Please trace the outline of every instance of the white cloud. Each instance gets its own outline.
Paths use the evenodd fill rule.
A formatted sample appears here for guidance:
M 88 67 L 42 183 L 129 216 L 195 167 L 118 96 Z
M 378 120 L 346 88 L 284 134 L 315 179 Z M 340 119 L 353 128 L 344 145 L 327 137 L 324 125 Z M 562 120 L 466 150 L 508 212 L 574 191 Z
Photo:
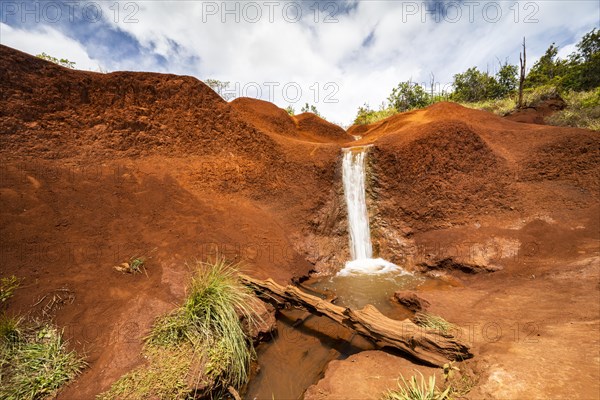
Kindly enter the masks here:
M 411 78 L 418 82 L 428 82 L 430 72 L 434 72 L 438 82 L 445 84 L 451 81 L 453 75 L 474 66 L 494 72 L 499 60 L 517 64 L 522 37 L 527 37 L 529 67 L 554 40 L 563 46 L 561 53 L 571 51 L 573 42 L 596 25 L 599 6 L 593 1 L 491 2 L 486 0 L 449 10 L 446 19 L 436 23 L 421 2 L 383 1 L 367 1 L 348 3 L 356 6 L 347 14 L 325 2 L 316 14 L 313 3 L 302 3 L 302 19 L 293 23 L 295 8 L 287 6 L 288 2 L 254 2 L 260 8 L 261 16 L 256 22 L 256 7 L 247 5 L 253 2 L 139 2 L 139 10 L 135 15 L 138 23 L 123 23 L 124 11 L 115 23 L 111 2 L 103 3 L 105 20 L 114 29 L 127 33 L 140 43 L 144 57 L 99 60 L 112 68 L 138 70 L 143 69 L 191 74 L 201 79 L 212 78 L 231 81 L 241 95 L 245 84 L 252 83 L 278 82 L 273 99 L 267 96 L 267 88 L 263 87 L 263 97 L 283 107 L 288 105 L 281 88 L 287 83 L 296 82 L 302 89 L 302 97 L 295 105 L 297 110 L 306 102 L 313 103 L 330 120 L 349 123 L 355 115 L 357 107 L 367 102 L 374 107 L 384 100 L 397 83 Z M 42 52 L 61 54 L 76 61 L 79 67 L 95 66 L 98 62 L 89 59 L 84 46 L 77 41 L 77 37 L 68 38 L 57 31 L 43 26 L 25 32 L 3 27 L 2 42 L 32 53 Z M 331 81 L 340 89 L 335 96 L 337 103 L 324 102 L 325 95 L 332 93 L 333 87 L 324 87 Z M 157 63 L 152 54 L 166 58 L 166 65 Z M 324 19 L 333 12 L 334 23 L 325 23 Z M 228 14 L 223 8 L 224 3 L 231 10 L 238 10 Z M 367 46 L 362 46 L 367 37 L 371 37 Z M 190 59 L 198 59 L 197 63 L 190 64 Z M 318 88 L 319 98 L 313 98 Z M 90 24 L 89 29 L 98 29 Z
M 0 22 L 1 43 L 33 55 L 45 53 L 58 58 L 64 58 L 76 62 L 76 69 L 81 69 L 97 71 L 102 65 L 100 61 L 91 59 L 83 45 L 75 40 L 68 37 L 57 30 L 45 25 L 40 25 L 36 29 L 28 30 L 15 28 Z

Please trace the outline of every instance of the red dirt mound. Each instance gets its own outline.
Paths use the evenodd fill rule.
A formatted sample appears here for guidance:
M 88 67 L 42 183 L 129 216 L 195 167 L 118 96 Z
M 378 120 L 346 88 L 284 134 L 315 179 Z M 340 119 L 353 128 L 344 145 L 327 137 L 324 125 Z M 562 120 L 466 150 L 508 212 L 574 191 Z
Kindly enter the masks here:
M 259 149 L 268 151 L 273 148 L 270 139 L 242 121 L 234 117 L 226 103 L 206 85 L 193 77 L 148 73 L 117 72 L 105 74 L 71 70 L 0 45 L 0 100 L 3 104 L 0 116 L 1 145 L 4 150 L 22 153 L 38 154 L 46 158 L 61 158 L 83 153 L 100 154 L 116 154 L 126 156 L 175 151 L 186 154 L 218 153 L 226 146 L 251 155 Z
M 507 119 L 516 122 L 539 124 L 545 124 L 544 119 L 557 111 L 564 109 L 567 105 L 563 99 L 558 96 L 557 97 L 541 101 L 538 103 L 526 108 L 516 110 L 504 117 Z
M 311 113 L 304 113 L 297 116 L 291 116 L 284 110 L 266 101 L 248 98 L 238 98 L 229 103 L 232 108 L 238 113 L 239 117 L 253 125 L 256 129 L 273 134 L 311 142 L 324 143 L 344 143 L 353 140 L 343 129 Z
M 313 138 L 318 141 L 325 142 L 332 141 L 338 143 L 345 143 L 354 139 L 354 138 L 349 135 L 340 127 L 327 121 L 312 113 L 304 113 L 294 116 L 295 121 L 297 122 L 300 133 L 306 137 Z

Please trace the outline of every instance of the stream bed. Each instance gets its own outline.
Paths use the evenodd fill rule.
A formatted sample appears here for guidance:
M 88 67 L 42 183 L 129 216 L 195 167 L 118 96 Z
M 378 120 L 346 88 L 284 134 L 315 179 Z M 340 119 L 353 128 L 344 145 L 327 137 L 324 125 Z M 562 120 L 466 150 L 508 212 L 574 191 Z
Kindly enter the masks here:
M 341 360 L 361 351 L 374 349 L 373 344 L 367 340 L 325 317 L 318 317 L 300 309 L 279 310 L 277 317 L 277 334 L 271 341 L 260 344 L 257 348 L 259 371 L 251 380 L 244 398 L 248 399 L 267 400 L 300 399 L 306 389 L 321 378 L 328 363 L 333 360 Z M 315 290 L 314 294 L 324 292 L 336 294 L 335 304 L 353 308 L 361 308 L 368 304 L 376 306 L 382 313 L 391 318 L 402 319 L 409 317 L 410 313 L 403 307 L 391 301 L 394 291 L 414 289 L 425 282 L 425 278 L 414 275 L 399 273 L 376 275 L 335 276 L 311 278 L 303 283 L 303 287 Z

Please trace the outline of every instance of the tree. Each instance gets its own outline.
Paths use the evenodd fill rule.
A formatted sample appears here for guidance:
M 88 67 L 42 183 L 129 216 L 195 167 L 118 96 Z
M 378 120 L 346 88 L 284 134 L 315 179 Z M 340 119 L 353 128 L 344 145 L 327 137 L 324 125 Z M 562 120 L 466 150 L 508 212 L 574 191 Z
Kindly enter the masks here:
M 596 31 L 596 27 L 594 29 L 583 36 L 581 40 L 577 45 L 577 51 L 570 55 L 569 70 L 564 81 L 564 86 L 570 89 L 579 90 L 588 90 L 600 86 L 600 30 Z
M 413 83 L 410 80 L 405 82 L 400 82 L 397 87 L 393 89 L 388 99 L 390 106 L 401 112 L 416 108 L 421 108 L 427 106 L 429 103 L 429 97 L 425 91 L 420 85 Z
M 564 60 L 557 58 L 558 50 L 559 48 L 553 42 L 543 56 L 534 64 L 526 78 L 525 87 L 530 88 L 545 85 L 549 85 L 560 86 L 562 77 L 566 74 L 568 66 Z
M 46 60 L 67 68 L 71 69 L 75 69 L 75 66 L 76 62 L 73 62 L 67 59 L 59 59 L 55 57 L 49 55 L 44 52 L 35 56 L 39 58 Z
M 526 46 L 525 37 L 523 37 L 523 52 L 519 54 L 520 65 L 519 88 L 518 97 L 518 101 L 517 108 L 523 108 L 523 95 L 524 83 L 526 75 Z
M 487 72 L 482 72 L 477 69 L 477 67 L 473 67 L 462 73 L 456 74 L 453 81 L 454 91 L 452 94 L 452 99 L 457 101 L 470 102 L 475 102 L 499 97 L 502 90 L 497 80 Z
M 285 109 L 285 110 L 290 116 L 294 116 L 295 114 L 295 110 L 292 105 L 288 105 Z
M 315 105 L 309 105 L 309 103 L 305 103 L 305 105 L 301 108 L 301 112 L 305 113 L 306 112 L 310 112 L 320 117 L 321 117 L 321 115 L 318 111 Z
M 218 94 L 226 101 L 230 100 L 235 95 L 227 91 L 229 87 L 230 83 L 229 81 L 222 81 L 215 79 L 207 79 L 203 82 L 207 85 L 214 91 Z
M 518 70 L 517 66 L 509 64 L 506 61 L 500 68 L 496 75 L 496 79 L 498 84 L 498 91 L 497 96 L 503 97 L 515 91 L 517 87 L 518 83 L 518 77 L 517 79 Z

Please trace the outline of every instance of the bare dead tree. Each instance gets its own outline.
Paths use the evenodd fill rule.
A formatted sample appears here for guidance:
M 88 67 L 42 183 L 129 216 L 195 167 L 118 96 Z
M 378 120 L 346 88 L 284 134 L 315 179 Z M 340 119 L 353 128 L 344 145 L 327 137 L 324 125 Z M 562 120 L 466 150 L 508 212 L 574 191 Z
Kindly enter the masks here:
M 435 76 L 433 72 L 430 72 L 430 84 L 431 96 L 431 100 L 433 103 L 434 94 Z
M 525 78 L 526 62 L 526 51 L 525 36 L 523 39 L 523 50 L 521 54 L 520 52 L 520 70 L 519 91 L 518 104 L 518 108 L 522 108 L 523 106 L 523 90 Z

